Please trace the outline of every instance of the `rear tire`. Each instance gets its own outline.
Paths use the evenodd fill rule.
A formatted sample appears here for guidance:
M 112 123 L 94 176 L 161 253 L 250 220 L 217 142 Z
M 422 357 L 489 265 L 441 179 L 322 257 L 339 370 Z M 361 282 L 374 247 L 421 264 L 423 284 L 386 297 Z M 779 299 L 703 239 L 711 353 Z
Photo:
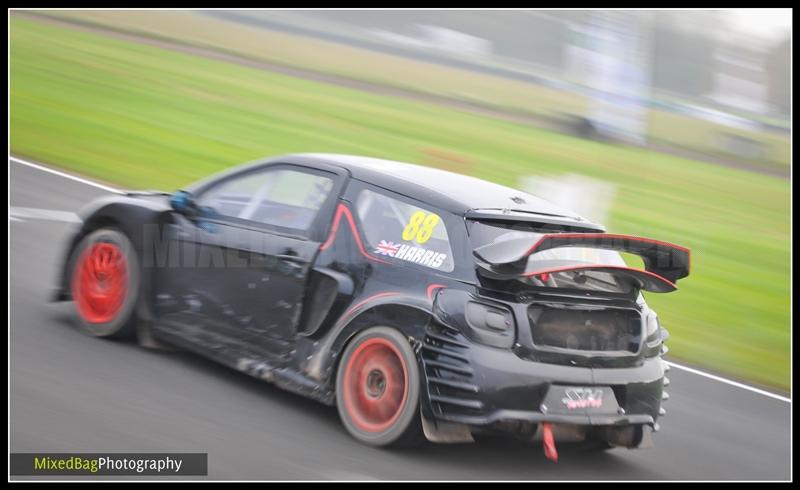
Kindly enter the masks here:
M 416 357 L 408 341 L 399 331 L 388 327 L 378 326 L 362 331 L 346 346 L 337 372 L 336 385 L 337 408 L 344 426 L 353 437 L 367 445 L 406 447 L 416 445 L 424 440 L 419 411 L 421 380 Z
M 70 278 L 69 282 L 74 314 L 81 330 L 95 337 L 122 338 L 133 338 L 135 334 L 135 307 L 139 296 L 140 274 L 138 256 L 131 242 L 125 234 L 114 228 L 101 228 L 85 236 L 74 249 L 70 259 Z

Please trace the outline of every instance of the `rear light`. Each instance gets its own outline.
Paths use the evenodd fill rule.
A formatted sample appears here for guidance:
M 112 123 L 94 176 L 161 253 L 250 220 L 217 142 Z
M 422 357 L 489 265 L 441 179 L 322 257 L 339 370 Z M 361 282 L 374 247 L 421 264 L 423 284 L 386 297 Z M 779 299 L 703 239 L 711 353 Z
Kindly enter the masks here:
M 434 314 L 439 322 L 457 329 L 463 333 L 469 339 L 485 345 L 501 348 L 509 348 L 513 345 L 515 333 L 515 322 L 513 312 L 503 305 L 476 298 L 466 292 L 455 290 L 441 290 L 436 296 L 434 307 Z
M 646 331 L 645 336 L 648 342 L 652 342 L 660 337 L 659 332 L 660 326 L 657 314 L 651 310 L 646 316 Z
M 668 339 L 669 335 L 667 330 L 661 326 L 660 322 L 656 313 L 651 310 L 647 310 L 645 317 L 645 357 L 654 357 L 659 355 L 663 355 L 663 350 L 667 348 L 663 343 Z

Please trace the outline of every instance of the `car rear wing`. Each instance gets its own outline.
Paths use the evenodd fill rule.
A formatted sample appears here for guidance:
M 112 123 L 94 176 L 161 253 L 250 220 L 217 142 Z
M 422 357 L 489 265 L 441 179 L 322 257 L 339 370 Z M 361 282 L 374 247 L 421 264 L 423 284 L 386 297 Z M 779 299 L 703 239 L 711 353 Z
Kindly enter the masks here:
M 484 263 L 483 267 L 495 277 L 528 277 L 536 275 L 573 270 L 594 270 L 623 275 L 636 279 L 648 291 L 667 292 L 675 289 L 675 282 L 689 275 L 690 267 L 690 249 L 667 242 L 634 236 L 600 233 L 554 233 L 540 235 L 532 245 L 530 238 L 518 238 L 485 245 L 474 250 L 474 255 Z M 620 265 L 604 264 L 589 264 L 585 262 L 561 263 L 557 265 L 528 261 L 529 257 L 538 252 L 563 247 L 579 247 L 610 250 L 634 254 L 642 258 L 645 270 Z

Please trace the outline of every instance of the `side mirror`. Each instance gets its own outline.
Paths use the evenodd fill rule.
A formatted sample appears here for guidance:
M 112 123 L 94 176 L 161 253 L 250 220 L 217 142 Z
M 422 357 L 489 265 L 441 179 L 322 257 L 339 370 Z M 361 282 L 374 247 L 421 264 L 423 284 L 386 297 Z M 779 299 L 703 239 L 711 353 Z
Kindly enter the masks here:
M 170 200 L 170 204 L 173 210 L 179 213 L 187 215 L 195 214 L 196 209 L 196 205 L 192 196 L 189 192 L 183 190 L 179 190 L 172 194 Z

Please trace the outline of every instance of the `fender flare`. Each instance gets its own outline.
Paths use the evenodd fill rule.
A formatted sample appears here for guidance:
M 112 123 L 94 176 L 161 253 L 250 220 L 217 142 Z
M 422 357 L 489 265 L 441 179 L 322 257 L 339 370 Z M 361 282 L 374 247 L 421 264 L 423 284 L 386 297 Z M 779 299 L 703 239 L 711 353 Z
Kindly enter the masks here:
M 113 227 L 118 229 L 129 238 L 141 259 L 144 252 L 144 234 L 143 225 L 150 224 L 161 226 L 169 223 L 169 208 L 154 202 L 145 201 L 132 196 L 111 195 L 92 201 L 81 209 L 78 214 L 82 221 L 68 241 L 63 254 L 55 291 L 52 296 L 52 301 L 64 301 L 70 299 L 68 282 L 70 258 L 77 244 L 89 233 L 103 227 Z M 137 316 L 146 322 L 153 320 L 152 298 L 152 269 L 140 264 L 141 270 L 140 296 L 136 309 Z
M 428 322 L 434 319 L 430 300 L 421 295 L 412 295 L 395 291 L 380 291 L 355 300 L 324 337 L 320 341 L 321 345 L 311 357 L 304 368 L 307 376 L 327 385 L 334 379 L 340 356 L 348 342 L 359 332 L 371 326 L 379 324 L 396 328 L 407 337 L 417 352 L 415 342 L 422 342 Z M 386 317 L 386 315 L 404 310 L 417 318 L 410 321 L 405 315 L 402 321 Z

